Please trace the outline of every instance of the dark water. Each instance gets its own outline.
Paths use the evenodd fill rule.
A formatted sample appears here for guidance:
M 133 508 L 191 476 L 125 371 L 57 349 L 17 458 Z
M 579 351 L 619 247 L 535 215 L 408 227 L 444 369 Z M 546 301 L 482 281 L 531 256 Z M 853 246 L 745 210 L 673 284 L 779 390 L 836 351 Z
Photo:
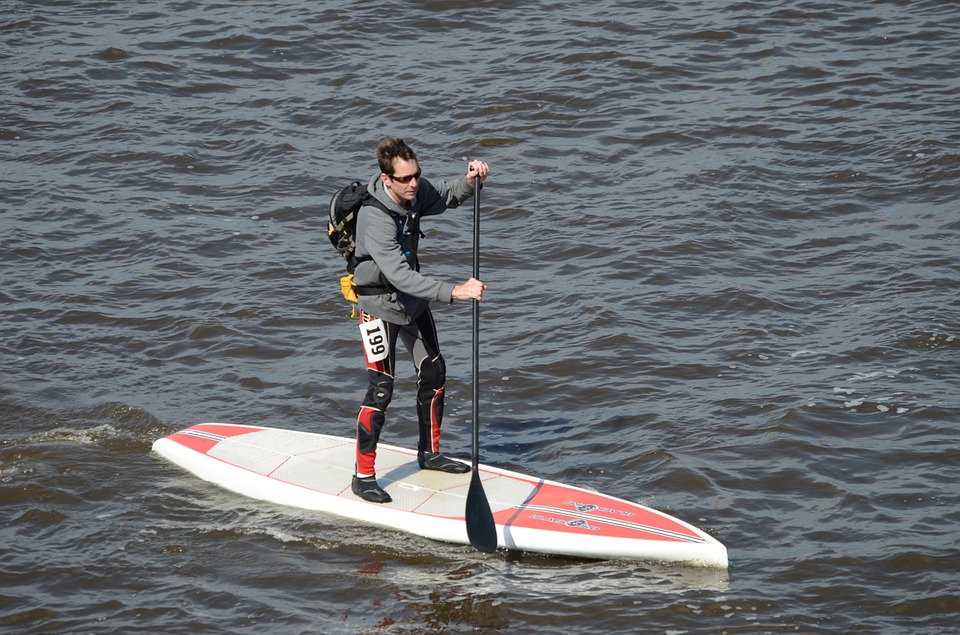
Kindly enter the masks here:
M 3 2 L 0 23 L 0 415 L 0 631 L 14 633 L 432 633 L 437 632 L 716 633 L 952 633 L 960 616 L 959 399 L 960 353 L 960 4 L 951 1 L 645 2 L 384 2 Z M 341 266 L 324 234 L 324 209 L 334 188 L 372 173 L 375 142 L 391 132 L 409 139 L 431 177 L 453 177 L 475 156 L 493 166 L 483 206 L 483 277 L 492 286 L 482 312 L 482 460 L 644 502 L 702 527 L 728 545 L 732 566 L 724 572 L 474 551 L 247 500 L 197 481 L 149 452 L 154 439 L 196 422 L 218 420 L 350 435 L 364 386 L 355 327 L 337 290 Z M 458 455 L 469 453 L 469 306 L 436 309 L 450 376 L 445 448 Z M 457 283 L 470 272 L 470 212 L 457 210 L 425 227 L 424 268 Z M 406 368 L 384 440 L 414 445 L 413 377 Z

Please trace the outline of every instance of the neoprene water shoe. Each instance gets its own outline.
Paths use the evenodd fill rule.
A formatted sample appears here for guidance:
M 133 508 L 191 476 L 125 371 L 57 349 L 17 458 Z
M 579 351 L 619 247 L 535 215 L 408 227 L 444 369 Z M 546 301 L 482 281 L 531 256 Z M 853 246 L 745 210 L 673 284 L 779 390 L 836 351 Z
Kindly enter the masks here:
M 353 476 L 351 487 L 354 494 L 367 501 L 377 503 L 387 503 L 392 502 L 391 496 L 379 486 L 374 476 L 360 478 Z
M 435 453 L 418 451 L 418 463 L 421 469 L 440 471 L 447 473 L 460 474 L 465 473 L 470 471 L 470 466 L 466 464 L 450 458 L 440 453 Z

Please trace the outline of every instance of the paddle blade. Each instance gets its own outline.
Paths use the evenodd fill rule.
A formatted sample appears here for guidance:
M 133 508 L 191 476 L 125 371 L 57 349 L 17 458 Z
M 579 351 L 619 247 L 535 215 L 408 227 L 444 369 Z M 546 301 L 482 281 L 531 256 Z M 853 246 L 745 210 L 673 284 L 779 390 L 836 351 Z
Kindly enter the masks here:
M 497 547 L 497 533 L 491 509 L 482 485 L 478 470 L 474 465 L 466 502 L 465 514 L 468 537 L 472 546 L 483 553 L 493 553 Z

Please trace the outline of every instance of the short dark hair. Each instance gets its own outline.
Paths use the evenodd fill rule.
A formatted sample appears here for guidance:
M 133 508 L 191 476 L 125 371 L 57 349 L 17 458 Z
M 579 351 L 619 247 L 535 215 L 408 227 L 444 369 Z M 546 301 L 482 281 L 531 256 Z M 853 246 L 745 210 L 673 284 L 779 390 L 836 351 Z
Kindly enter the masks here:
M 416 153 L 407 145 L 402 138 L 392 136 L 384 138 L 379 144 L 376 151 L 376 155 L 381 172 L 390 176 L 394 175 L 394 170 L 393 163 L 395 159 L 399 159 L 407 161 L 417 161 Z

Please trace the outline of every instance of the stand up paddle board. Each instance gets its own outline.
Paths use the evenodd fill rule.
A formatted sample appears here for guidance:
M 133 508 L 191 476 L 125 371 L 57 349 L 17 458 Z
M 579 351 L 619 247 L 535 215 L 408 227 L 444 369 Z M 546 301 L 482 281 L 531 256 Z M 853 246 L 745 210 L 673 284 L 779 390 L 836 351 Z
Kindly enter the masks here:
M 257 426 L 216 423 L 198 424 L 155 441 L 152 448 L 162 457 L 205 480 L 250 497 L 298 508 L 317 510 L 442 541 L 469 544 L 465 521 L 465 503 L 471 477 L 419 469 L 415 451 L 383 444 L 378 445 L 378 482 L 394 499 L 388 504 L 370 503 L 354 495 L 350 487 L 355 461 L 355 439 Z M 481 464 L 478 471 L 495 520 L 498 548 L 585 558 L 640 560 L 725 568 L 728 564 L 726 547 L 696 527 L 653 509 L 594 492 Z

